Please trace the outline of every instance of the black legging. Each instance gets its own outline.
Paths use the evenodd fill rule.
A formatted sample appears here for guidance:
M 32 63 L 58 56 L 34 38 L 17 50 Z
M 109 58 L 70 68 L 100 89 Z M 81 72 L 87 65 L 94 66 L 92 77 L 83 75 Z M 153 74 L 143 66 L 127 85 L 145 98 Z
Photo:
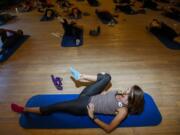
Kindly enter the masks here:
M 80 94 L 80 95 L 77 99 L 69 100 L 71 101 L 59 102 L 48 106 L 40 107 L 40 112 L 45 115 L 50 114 L 54 112 L 62 112 L 69 113 L 75 115 L 87 115 L 87 106 L 90 100 L 91 96 L 93 96 L 101 93 L 106 87 L 110 81 L 111 80 L 111 76 L 110 75 L 106 73 L 107 74 L 98 74 L 97 81 L 94 83 L 88 86 L 84 89 L 83 90 Z

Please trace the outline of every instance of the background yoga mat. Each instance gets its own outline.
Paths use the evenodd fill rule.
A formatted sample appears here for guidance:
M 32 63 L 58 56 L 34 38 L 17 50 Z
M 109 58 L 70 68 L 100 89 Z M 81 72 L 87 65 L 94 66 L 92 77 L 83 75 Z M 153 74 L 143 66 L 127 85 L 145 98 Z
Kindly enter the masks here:
M 98 126 L 91 120 L 90 120 L 88 116 L 76 116 L 69 114 L 63 113 L 57 112 L 59 113 L 54 113 L 50 115 L 44 116 L 32 114 L 21 114 L 20 121 L 19 120 L 20 124 L 23 128 L 39 128 L 43 129 L 58 128 L 98 128 Z M 151 126 L 159 125 L 162 119 L 161 115 L 155 103 L 150 95 L 146 94 L 145 95 L 145 106 L 144 111 L 142 114 L 138 115 L 130 115 L 118 126 L 121 127 L 132 127 Z M 49 105 L 58 102 L 65 101 L 76 98 L 79 96 L 76 94 L 63 95 L 57 94 L 59 95 L 38 95 L 33 97 L 27 102 L 26 106 L 32 107 L 35 106 L 40 106 Z M 109 122 L 115 117 L 110 115 L 108 116 L 101 115 L 97 115 L 97 117 L 105 122 L 109 123 Z
M 63 36 L 61 44 L 63 47 L 77 47 L 83 45 L 83 34 L 80 39 L 80 44 L 78 45 L 76 45 L 76 37 L 68 36 Z
M 8 49 L 7 53 L 2 55 L 0 55 L 0 62 L 3 62 L 7 60 L 10 56 L 14 54 L 19 47 L 30 37 L 29 35 L 25 35 L 23 36 L 16 42 L 12 48 Z
M 162 43 L 164 46 L 170 49 L 176 50 L 180 50 L 180 44 L 177 43 L 172 41 L 165 37 L 160 34 L 157 34 L 153 33 Z

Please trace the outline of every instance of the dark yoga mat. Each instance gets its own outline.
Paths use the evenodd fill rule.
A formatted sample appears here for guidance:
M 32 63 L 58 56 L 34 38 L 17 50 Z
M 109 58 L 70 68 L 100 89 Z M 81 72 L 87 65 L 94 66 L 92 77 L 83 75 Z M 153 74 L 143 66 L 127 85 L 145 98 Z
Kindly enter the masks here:
M 5 53 L 6 54 L 0 55 L 0 62 L 3 62 L 7 60 L 10 56 L 14 54 L 19 47 L 30 37 L 29 35 L 25 35 L 21 37 L 16 41 L 16 42 L 12 48 L 8 49 L 9 50 Z
M 175 42 L 160 34 L 152 33 L 153 34 L 161 41 L 163 45 L 166 45 L 164 46 L 170 49 L 176 50 L 180 50 L 180 44 Z
M 78 38 L 80 41 L 80 42 L 77 46 L 76 41 L 77 38 L 76 37 L 70 36 L 66 36 L 64 35 L 62 39 L 61 44 L 63 47 L 77 47 L 83 45 L 83 36 L 82 34 L 80 38 Z
M 32 114 L 22 114 L 20 118 L 20 125 L 24 128 L 36 128 L 46 129 L 63 128 L 67 128 L 65 129 L 72 128 L 98 128 L 98 126 L 91 120 L 90 120 L 88 116 L 76 116 L 69 114 L 58 112 L 57 112 L 50 115 L 44 116 Z M 118 126 L 121 127 L 132 127 L 151 126 L 159 125 L 162 119 L 161 115 L 155 103 L 150 95 L 146 94 L 145 95 L 145 106 L 144 111 L 142 114 L 138 115 L 130 115 Z M 78 95 L 76 94 L 67 94 L 63 95 L 57 94 L 59 95 L 38 95 L 33 97 L 27 102 L 26 106 L 32 107 L 39 106 L 43 106 L 52 104 L 58 102 L 70 100 L 78 97 Z M 97 115 L 98 118 L 105 122 L 109 123 L 114 117 L 115 116 L 110 115 L 106 116 L 102 115 Z

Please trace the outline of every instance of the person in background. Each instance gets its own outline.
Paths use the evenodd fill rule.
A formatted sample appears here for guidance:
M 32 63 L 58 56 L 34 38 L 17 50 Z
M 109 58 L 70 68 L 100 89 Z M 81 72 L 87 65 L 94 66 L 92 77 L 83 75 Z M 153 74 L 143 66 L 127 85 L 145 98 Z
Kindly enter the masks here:
M 23 31 L 21 30 L 16 31 L 5 29 L 0 29 L 0 38 L 1 46 L 0 53 L 1 55 L 6 53 L 8 50 L 9 49 L 11 49 L 14 45 L 17 40 L 23 35 Z
M 151 23 L 150 21 L 150 23 L 146 28 L 147 30 L 155 34 L 158 34 L 162 35 L 173 42 L 179 43 L 180 44 L 179 38 L 180 40 L 180 35 L 173 29 L 169 26 L 163 22 L 158 21 L 160 20 L 154 19 L 153 19 Z

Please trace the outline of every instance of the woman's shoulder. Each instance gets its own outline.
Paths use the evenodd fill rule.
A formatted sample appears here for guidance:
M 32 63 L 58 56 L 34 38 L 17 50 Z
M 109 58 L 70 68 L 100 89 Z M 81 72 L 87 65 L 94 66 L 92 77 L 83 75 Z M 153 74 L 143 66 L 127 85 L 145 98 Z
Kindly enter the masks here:
M 117 109 L 117 114 L 127 115 L 128 113 L 128 108 L 126 107 L 122 107 Z

